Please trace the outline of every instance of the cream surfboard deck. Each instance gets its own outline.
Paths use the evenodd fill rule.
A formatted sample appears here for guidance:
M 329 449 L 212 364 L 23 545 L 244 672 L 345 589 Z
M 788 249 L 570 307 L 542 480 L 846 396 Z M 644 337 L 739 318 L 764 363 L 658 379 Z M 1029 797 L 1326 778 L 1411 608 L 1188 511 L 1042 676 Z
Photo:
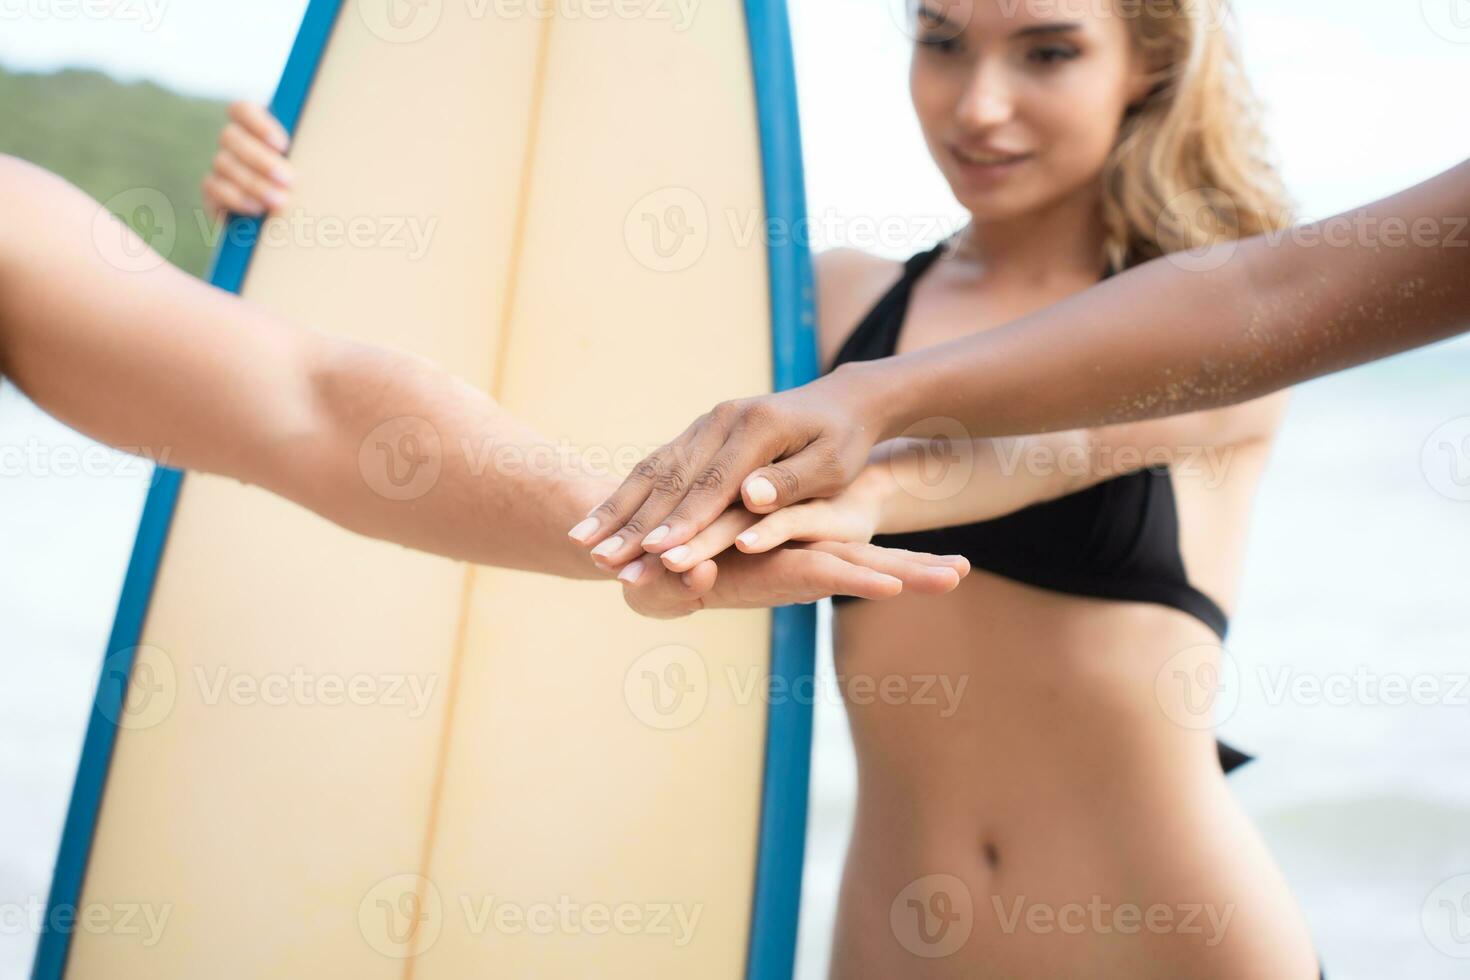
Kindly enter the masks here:
M 810 704 L 764 697 L 766 675 L 810 671 L 812 610 L 710 613 L 668 623 L 627 612 L 616 586 L 465 566 L 354 535 L 267 493 L 210 476 L 163 474 L 147 505 L 81 764 L 35 976 L 110 980 L 352 978 L 790 976 L 804 819 Z M 784 8 L 774 3 L 592 5 L 313 0 L 273 108 L 294 130 L 292 211 L 263 225 L 237 220 L 217 262 L 215 281 L 299 322 L 425 355 L 486 390 L 548 437 L 627 465 L 716 401 L 802 380 L 814 367 L 805 261 L 798 239 L 768 235 L 801 219 L 800 174 Z M 467 451 L 495 467 L 493 448 L 446 445 L 410 421 L 363 445 L 363 479 L 408 509 L 431 479 L 435 455 Z M 67 907 L 81 917 L 110 910 L 109 929 L 64 924 Z

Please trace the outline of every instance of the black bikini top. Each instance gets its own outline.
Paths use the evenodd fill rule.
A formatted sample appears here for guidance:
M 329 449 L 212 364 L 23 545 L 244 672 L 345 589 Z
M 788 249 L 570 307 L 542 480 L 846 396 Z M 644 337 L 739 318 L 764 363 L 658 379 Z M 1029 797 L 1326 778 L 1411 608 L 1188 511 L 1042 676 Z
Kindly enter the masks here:
M 875 536 L 874 544 L 929 553 L 964 555 L 975 568 L 1032 586 L 1066 594 L 1113 600 L 1157 603 L 1195 616 L 1223 640 L 1229 619 L 1218 604 L 1190 583 L 1179 550 L 1177 506 L 1168 468 L 1156 467 L 1120 476 L 1058 499 L 1039 503 L 997 519 L 925 532 Z M 887 357 L 895 354 L 915 283 L 942 255 L 945 243 L 909 258 L 902 276 L 847 338 L 832 365 Z M 1227 772 L 1250 758 L 1223 745 L 1220 754 Z M 836 597 L 833 601 L 850 601 L 852 597 Z
M 1221 607 L 1189 582 L 1180 553 L 1175 497 L 1168 468 L 1158 467 L 1122 475 L 1058 499 L 1039 503 L 997 519 L 931 531 L 876 537 L 875 544 L 938 554 L 961 554 L 977 568 L 1023 583 L 1062 593 L 1116 600 L 1149 602 L 1169 606 L 1195 616 L 1223 639 L 1229 622 Z M 832 366 L 894 355 L 916 281 L 941 257 L 943 243 L 908 260 L 903 275 L 845 341 Z

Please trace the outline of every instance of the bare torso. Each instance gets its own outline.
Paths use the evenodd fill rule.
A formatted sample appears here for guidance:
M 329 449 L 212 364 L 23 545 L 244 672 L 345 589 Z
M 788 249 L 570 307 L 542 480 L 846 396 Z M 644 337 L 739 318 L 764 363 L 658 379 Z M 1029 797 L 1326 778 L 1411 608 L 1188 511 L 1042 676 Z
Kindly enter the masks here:
M 835 620 L 836 671 L 844 681 L 859 773 L 857 814 L 841 889 L 831 971 L 834 980 L 895 977 L 1303 978 L 1317 976 L 1315 953 L 1297 906 L 1259 837 L 1231 796 L 1216 759 L 1213 732 L 1198 722 L 1198 706 L 1181 701 L 1197 692 L 1165 682 L 1175 668 L 1207 669 L 1220 644 L 1207 625 L 1171 607 L 1075 597 L 1033 588 L 977 570 L 951 595 L 842 605 Z M 1192 582 L 1229 610 L 1233 605 L 1248 511 L 1270 445 L 1268 440 L 1220 450 L 1215 461 L 1175 473 L 1183 557 Z M 898 352 L 919 349 L 1008 321 L 1087 286 L 1085 280 L 998 296 L 942 260 L 917 287 Z M 826 359 L 900 272 L 895 263 L 848 257 L 836 277 L 829 257 L 822 261 L 822 335 Z

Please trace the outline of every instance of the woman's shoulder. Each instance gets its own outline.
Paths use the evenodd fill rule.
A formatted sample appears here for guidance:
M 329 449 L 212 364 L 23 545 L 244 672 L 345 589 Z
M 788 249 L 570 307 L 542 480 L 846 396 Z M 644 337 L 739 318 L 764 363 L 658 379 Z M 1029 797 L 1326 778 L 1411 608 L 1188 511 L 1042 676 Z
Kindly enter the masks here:
M 819 253 L 814 259 L 817 288 L 818 331 L 822 365 L 829 365 L 844 341 L 856 325 L 900 277 L 904 263 L 851 248 L 836 248 Z

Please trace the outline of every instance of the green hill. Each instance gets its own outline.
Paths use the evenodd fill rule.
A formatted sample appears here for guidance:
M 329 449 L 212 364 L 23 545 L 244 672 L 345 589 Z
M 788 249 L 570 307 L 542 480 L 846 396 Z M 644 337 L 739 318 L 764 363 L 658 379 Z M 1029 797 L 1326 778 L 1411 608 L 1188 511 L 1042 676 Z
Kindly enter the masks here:
M 96 71 L 66 70 L 48 74 L 12 73 L 0 67 L 0 152 L 24 158 L 63 176 L 103 203 L 127 191 L 145 187 L 162 193 L 172 207 L 178 233 L 168 258 L 183 270 L 202 276 L 209 262 L 208 221 L 203 219 L 199 184 L 213 157 L 218 133 L 225 120 L 225 103 L 178 94 L 149 82 L 123 83 Z M 121 213 L 138 229 L 153 215 Z M 123 198 L 123 211 L 132 204 Z

